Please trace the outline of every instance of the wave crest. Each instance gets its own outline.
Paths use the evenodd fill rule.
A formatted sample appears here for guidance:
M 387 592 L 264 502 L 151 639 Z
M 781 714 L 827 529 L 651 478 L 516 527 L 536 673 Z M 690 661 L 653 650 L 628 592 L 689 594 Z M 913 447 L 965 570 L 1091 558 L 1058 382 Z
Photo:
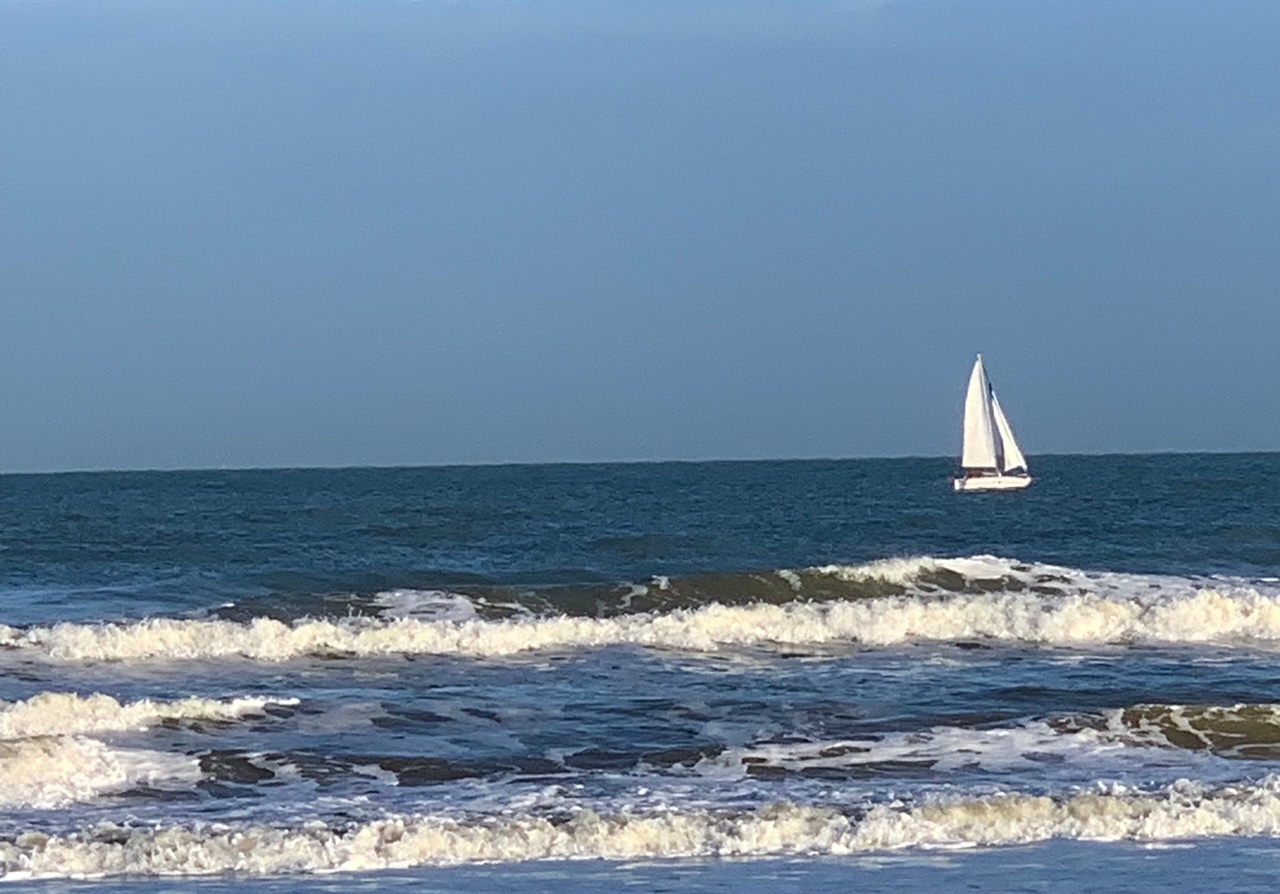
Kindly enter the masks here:
M 1066 647 L 1147 642 L 1163 644 L 1269 642 L 1280 639 L 1280 597 L 1250 591 L 1229 593 L 1208 589 L 1148 602 L 1094 594 L 1056 597 L 1032 593 L 963 594 L 937 598 L 907 597 L 815 604 L 721 606 L 615 618 L 521 618 L 498 621 L 306 620 L 290 623 L 260 617 L 248 622 L 154 619 L 127 624 L 69 624 L 0 631 L 0 645 L 66 660 L 188 660 L 238 656 L 261 661 L 281 661 L 304 656 L 372 656 L 398 654 L 500 657 L 545 650 L 570 650 L 623 644 L 704 652 L 740 647 L 851 645 L 882 648 L 917 641 L 989 640 Z
M 843 855 L 913 847 L 961 847 L 1021 844 L 1054 838 L 1159 841 L 1206 836 L 1280 835 L 1280 784 L 1272 776 L 1258 785 L 1211 791 L 1185 780 L 1158 794 L 1094 791 L 1060 799 L 1019 793 L 935 802 L 918 806 L 880 805 L 857 814 L 784 802 L 742 814 L 702 810 L 603 815 L 585 809 L 567 818 L 520 816 L 468 820 L 399 816 L 339 827 L 314 820 L 302 828 L 224 825 L 178 826 L 156 829 L 109 825 L 65 837 L 28 832 L 0 845 L 0 864 L 8 878 L 93 877 L 122 874 L 191 875 L 231 872 L 261 875 L 303 872 L 360 871 L 418 866 L 538 860 Z
M 262 713 L 270 705 L 288 706 L 297 704 L 297 699 L 245 697 L 222 701 L 193 697 L 167 702 L 159 702 L 147 699 L 123 704 L 111 696 L 99 693 L 85 696 L 72 693 L 44 692 L 26 700 L 0 705 L 0 740 L 47 736 L 61 736 L 144 729 L 171 720 L 235 720 Z
M 142 785 L 160 787 L 198 782 L 202 775 L 198 761 L 193 758 L 148 750 L 115 748 L 96 740 L 78 737 L 44 737 L 0 742 L 0 806 L 7 808 L 23 807 L 54 808 Z

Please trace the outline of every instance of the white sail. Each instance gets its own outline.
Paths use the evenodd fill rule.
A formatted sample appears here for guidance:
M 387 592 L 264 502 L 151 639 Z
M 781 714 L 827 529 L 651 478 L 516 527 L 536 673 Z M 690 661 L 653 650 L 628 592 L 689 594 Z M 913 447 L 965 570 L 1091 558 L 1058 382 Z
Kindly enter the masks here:
M 964 422 L 964 435 L 962 457 L 962 467 L 969 469 L 998 469 L 997 454 L 997 435 L 994 424 L 990 399 L 990 390 L 981 356 L 979 354 L 972 371 L 966 396 Z
M 993 390 L 991 390 L 991 409 L 1001 444 L 1001 471 L 1007 473 L 1026 470 L 1026 461 L 1015 439 L 1006 417 L 1002 410 Z
M 985 372 L 982 358 L 979 354 L 972 371 L 966 395 L 962 464 L 966 473 L 952 480 L 956 491 L 1018 490 L 1027 487 L 1032 480 L 1028 473 L 1026 460 L 1015 439 L 1011 428 Z

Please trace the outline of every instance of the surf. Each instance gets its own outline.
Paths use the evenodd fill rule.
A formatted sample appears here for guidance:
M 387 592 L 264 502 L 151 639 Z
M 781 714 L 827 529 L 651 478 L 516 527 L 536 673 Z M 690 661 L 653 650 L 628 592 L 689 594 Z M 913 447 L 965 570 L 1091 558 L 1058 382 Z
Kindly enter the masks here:
M 984 557 L 962 559 L 905 559 L 860 566 L 827 566 L 773 574 L 793 591 L 794 598 L 782 602 L 710 603 L 696 607 L 602 617 L 524 614 L 501 619 L 425 620 L 417 617 L 364 615 L 284 621 L 264 616 L 246 620 L 156 618 L 114 623 L 66 623 L 25 628 L 0 627 L 0 648 L 57 661 L 187 661 L 236 657 L 265 663 L 295 659 L 416 655 L 492 658 L 626 646 L 704 653 L 733 649 L 813 647 L 886 648 L 921 642 L 972 641 L 1051 647 L 1211 644 L 1227 647 L 1266 647 L 1280 640 L 1280 593 L 1260 582 L 1091 572 Z M 893 587 L 897 595 L 805 599 L 809 579 L 839 585 Z
M 371 820 L 336 822 L 318 818 L 290 827 L 224 822 L 144 827 L 107 823 L 82 831 L 51 835 L 31 829 L 0 843 L 0 871 L 5 879 L 96 878 L 119 875 L 196 876 L 234 872 L 253 876 L 550 860 L 605 860 L 843 856 L 918 848 L 1000 847 L 1055 839 L 1162 842 L 1202 837 L 1280 836 L 1280 780 L 1271 775 L 1255 784 L 1209 787 L 1185 780 L 1152 792 L 1103 787 L 1060 797 L 1013 791 L 978 797 L 936 797 L 920 803 L 893 802 L 852 810 L 779 802 L 747 810 L 673 809 L 642 814 L 575 809 L 554 816 L 523 814 L 480 818 L 395 814 Z

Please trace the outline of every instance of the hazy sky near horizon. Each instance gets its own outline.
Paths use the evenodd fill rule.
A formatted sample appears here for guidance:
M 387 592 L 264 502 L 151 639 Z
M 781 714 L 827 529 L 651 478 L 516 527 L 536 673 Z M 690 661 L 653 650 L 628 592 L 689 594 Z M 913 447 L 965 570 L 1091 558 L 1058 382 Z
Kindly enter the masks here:
M 883 2 L 708 0 L 417 0 L 0 0 L 0 471 L 78 469 L 956 454 L 963 392 L 974 353 L 980 350 L 1026 453 L 1280 449 L 1280 3 L 1162 0 L 887 0 Z

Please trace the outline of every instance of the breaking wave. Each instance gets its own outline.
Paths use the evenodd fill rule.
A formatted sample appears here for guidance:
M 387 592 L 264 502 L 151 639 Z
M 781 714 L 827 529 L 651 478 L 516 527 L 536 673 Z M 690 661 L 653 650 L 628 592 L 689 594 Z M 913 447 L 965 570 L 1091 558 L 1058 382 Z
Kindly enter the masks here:
M 74 737 L 41 737 L 0 742 L 0 807 L 52 808 L 89 800 L 104 794 L 125 791 L 141 786 L 164 788 L 197 782 L 203 776 L 198 761 L 189 757 L 141 749 L 115 748 L 93 738 Z
M 311 616 L 365 614 L 387 619 L 413 617 L 419 620 L 498 620 L 511 617 L 556 616 L 606 618 L 694 609 L 713 604 L 731 606 L 870 599 L 892 596 L 1001 592 L 1033 592 L 1048 595 L 1143 587 L 1155 580 L 1163 586 L 1177 586 L 1179 578 L 1090 573 L 1063 567 L 1024 563 L 988 556 L 962 558 L 889 558 L 858 565 L 835 565 L 770 571 L 703 573 L 678 576 L 656 576 L 645 582 L 588 583 L 520 586 L 475 583 L 440 589 L 396 589 L 368 595 L 328 595 L 311 599 L 264 597 L 223 605 L 215 614 L 220 619 L 245 622 L 261 616 L 289 622 Z
M 221 701 L 193 697 L 164 703 L 147 699 L 123 704 L 105 693 L 83 696 L 72 693 L 45 692 L 20 702 L 0 703 L 0 807 L 54 808 L 140 787 L 157 788 L 185 787 L 204 778 L 200 759 L 144 749 L 117 747 L 91 737 L 95 734 L 146 729 L 168 721 L 197 720 L 230 721 L 262 714 L 268 706 L 296 705 L 297 700 L 248 697 Z
M 168 702 L 146 699 L 123 704 L 111 696 L 99 693 L 87 696 L 70 693 L 47 692 L 38 694 L 24 701 L 9 703 L 0 702 L 0 741 L 45 736 L 62 736 L 143 729 L 173 720 L 234 720 L 262 714 L 269 705 L 287 706 L 298 704 L 296 699 L 245 697 L 222 701 L 192 697 Z
M 108 824 L 60 837 L 30 830 L 0 844 L 0 868 L 8 879 L 105 876 L 124 874 L 175 876 L 236 872 L 249 875 L 370 870 L 435 865 L 542 860 L 843 855 L 907 848 L 997 846 L 1063 839 L 1164 841 L 1206 836 L 1274 836 L 1280 834 L 1280 782 L 1270 776 L 1258 784 L 1211 789 L 1185 780 L 1155 793 L 1132 792 L 1119 787 L 1057 798 L 1011 792 L 980 798 L 956 798 L 915 805 L 896 803 L 854 811 L 781 803 L 747 812 L 701 810 L 600 814 L 589 810 L 553 817 L 525 815 L 454 819 L 426 816 L 391 816 L 370 822 L 335 824 L 315 820 L 298 829 L 224 823 L 147 828 Z
M 503 619 L 427 620 L 412 617 L 279 620 L 259 617 L 248 621 L 155 619 L 119 624 L 62 624 L 24 629 L 0 626 L 0 646 L 42 653 L 54 659 L 83 660 L 208 659 L 234 655 L 267 662 L 306 656 L 368 656 L 403 654 L 497 657 L 542 650 L 569 650 L 622 644 L 705 652 L 724 648 L 850 644 L 866 647 L 891 646 L 915 641 L 980 639 L 1066 647 L 1098 644 L 1271 642 L 1280 639 L 1280 596 L 1240 582 L 1099 574 L 985 558 L 962 560 L 897 560 L 864 566 L 811 569 L 803 574 L 838 580 L 875 580 L 913 588 L 908 594 L 853 599 L 731 605 L 716 603 L 695 608 L 608 617 L 522 616 Z M 958 577 L 962 582 L 946 590 L 920 582 L 940 575 Z

